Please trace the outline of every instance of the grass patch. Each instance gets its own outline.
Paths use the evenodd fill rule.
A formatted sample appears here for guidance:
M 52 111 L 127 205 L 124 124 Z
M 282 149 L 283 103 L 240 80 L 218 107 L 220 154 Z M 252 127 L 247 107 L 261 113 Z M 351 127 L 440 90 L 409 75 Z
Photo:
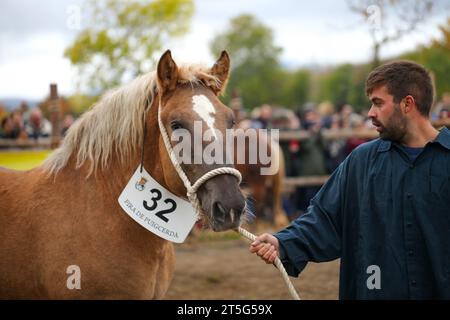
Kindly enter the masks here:
M 4 151 L 0 152 L 0 167 L 5 167 L 10 169 L 21 170 L 28 170 L 33 168 L 41 164 L 53 150 L 46 150 L 32 151 L 28 150 L 26 151 Z
M 240 234 L 234 231 L 215 232 L 211 230 L 202 230 L 199 234 L 197 240 L 201 242 L 219 241 L 236 240 L 241 238 Z

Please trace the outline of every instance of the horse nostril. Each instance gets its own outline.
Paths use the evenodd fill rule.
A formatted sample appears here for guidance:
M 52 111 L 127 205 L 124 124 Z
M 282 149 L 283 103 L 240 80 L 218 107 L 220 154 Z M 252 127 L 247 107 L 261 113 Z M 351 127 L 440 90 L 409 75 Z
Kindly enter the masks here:
M 215 218 L 221 222 L 223 222 L 225 221 L 225 217 L 226 211 L 222 204 L 219 202 L 215 202 L 213 206 L 213 214 Z

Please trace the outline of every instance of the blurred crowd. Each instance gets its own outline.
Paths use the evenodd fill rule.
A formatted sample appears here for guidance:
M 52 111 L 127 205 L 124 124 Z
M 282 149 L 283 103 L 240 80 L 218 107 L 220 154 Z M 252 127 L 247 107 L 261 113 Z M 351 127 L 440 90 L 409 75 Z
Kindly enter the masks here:
M 309 102 L 298 111 L 266 105 L 254 109 L 251 114 L 246 115 L 241 113 L 239 117 L 243 119 L 239 126 L 246 128 L 271 129 L 279 129 L 280 133 L 284 131 L 303 130 L 307 131 L 309 136 L 307 139 L 280 139 L 280 146 L 283 152 L 286 168 L 286 175 L 290 177 L 323 176 L 330 174 L 345 158 L 354 148 L 369 139 L 351 138 L 343 140 L 325 140 L 322 134 L 324 129 L 345 129 L 356 130 L 373 128 L 370 119 L 354 111 L 352 105 L 346 104 L 335 107 L 331 102 L 324 102 L 317 105 Z M 314 196 L 321 186 L 298 187 L 283 200 L 284 209 L 291 220 L 304 212 L 313 196 Z
M 7 139 L 37 139 L 45 137 L 49 137 L 52 133 L 52 123 L 45 117 L 43 112 L 39 106 L 35 106 L 31 108 L 25 103 L 21 103 L 21 105 L 10 112 L 7 112 L 4 106 L 0 105 L 0 120 L 1 124 L 0 129 L 0 138 Z M 61 130 L 61 135 L 63 136 L 69 127 L 73 124 L 74 118 L 72 114 L 68 113 L 63 116 Z
M 283 151 L 286 168 L 286 176 L 293 177 L 325 176 L 331 174 L 348 155 L 359 145 L 370 140 L 370 138 L 363 138 L 355 136 L 344 139 L 324 139 L 323 131 L 327 129 L 344 130 L 351 130 L 352 132 L 374 130 L 371 119 L 367 117 L 368 110 L 360 113 L 356 112 L 352 106 L 348 104 L 334 105 L 329 102 L 324 102 L 317 105 L 313 103 L 308 103 L 298 110 L 294 110 L 264 105 L 254 109 L 249 115 L 239 109 L 240 127 L 247 128 L 278 129 L 282 131 L 302 130 L 307 131 L 309 137 L 305 139 L 298 139 L 280 140 L 280 145 Z M 283 200 L 284 209 L 291 220 L 306 211 L 310 201 L 320 188 L 319 186 L 311 187 L 298 187 Z M 435 106 L 431 116 L 436 125 L 448 125 L 450 118 L 450 93 L 446 93 Z

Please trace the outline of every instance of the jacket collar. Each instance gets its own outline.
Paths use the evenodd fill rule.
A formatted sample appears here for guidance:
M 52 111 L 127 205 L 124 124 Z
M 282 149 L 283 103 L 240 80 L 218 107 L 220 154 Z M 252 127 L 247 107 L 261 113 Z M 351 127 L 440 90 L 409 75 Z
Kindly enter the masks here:
M 385 152 L 389 150 L 390 150 L 392 143 L 390 140 L 384 140 L 380 139 L 380 143 L 378 147 L 378 152 Z
M 450 131 L 447 127 L 443 127 L 440 131 L 438 135 L 434 141 L 432 142 L 441 144 L 445 148 L 450 150 Z
M 434 141 L 431 142 L 433 143 L 438 143 L 442 145 L 445 148 L 450 150 L 450 131 L 448 128 L 444 127 L 443 128 L 438 131 L 440 131 L 438 135 Z M 392 144 L 393 143 L 389 140 L 381 140 L 380 138 L 380 143 L 378 147 L 378 152 L 383 152 L 387 151 L 391 148 Z

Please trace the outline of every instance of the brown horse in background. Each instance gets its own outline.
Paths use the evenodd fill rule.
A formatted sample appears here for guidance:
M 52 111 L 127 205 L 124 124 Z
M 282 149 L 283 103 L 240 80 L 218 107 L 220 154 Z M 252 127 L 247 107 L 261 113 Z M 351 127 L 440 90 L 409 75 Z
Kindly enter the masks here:
M 235 159 L 235 167 L 241 172 L 243 179 L 241 187 L 248 197 L 247 201 L 251 202 L 250 208 L 255 216 L 254 224 L 267 224 L 276 228 L 281 228 L 286 226 L 290 223 L 282 207 L 282 201 L 283 185 L 285 177 L 285 163 L 281 148 L 279 144 L 262 131 L 258 129 L 257 141 L 258 147 L 262 144 L 267 144 L 268 154 L 275 163 L 271 163 L 268 165 L 263 164 L 259 161 L 253 164 L 248 161 L 242 164 Z M 261 170 L 271 165 L 279 169 L 273 174 L 268 175 L 262 174 Z M 245 150 L 236 149 L 236 153 L 243 152 L 248 156 L 251 152 L 249 143 L 245 143 Z M 248 128 L 242 127 L 244 131 L 244 136 Z
M 123 212 L 117 200 L 122 190 L 141 161 L 140 148 L 144 143 L 143 165 L 152 177 L 174 194 L 185 198 L 186 191 L 169 158 L 158 127 L 157 114 L 160 103 L 162 123 L 169 134 L 181 126 L 191 132 L 193 122 L 201 119 L 193 110 L 193 95 L 201 95 L 210 101 L 214 109 L 216 130 L 225 131 L 232 122 L 232 111 L 217 98 L 228 80 L 230 61 L 225 51 L 212 68 L 190 65 L 178 68 L 168 50 L 159 61 L 157 71 L 141 76 L 129 84 L 107 94 L 89 111 L 84 114 L 69 130 L 61 146 L 40 167 L 24 172 L 0 170 L 0 298 L 25 299 L 158 299 L 163 297 L 171 281 L 175 263 L 173 244 L 144 229 Z M 230 175 L 218 175 L 207 181 L 197 192 L 202 208 L 215 231 L 235 228 L 239 225 L 245 202 L 236 178 Z M 213 165 L 182 164 L 183 168 L 192 183 L 205 173 L 219 166 Z M 78 266 L 81 272 L 81 289 L 68 289 L 68 266 Z M 144 137 L 144 118 L 148 129 Z

